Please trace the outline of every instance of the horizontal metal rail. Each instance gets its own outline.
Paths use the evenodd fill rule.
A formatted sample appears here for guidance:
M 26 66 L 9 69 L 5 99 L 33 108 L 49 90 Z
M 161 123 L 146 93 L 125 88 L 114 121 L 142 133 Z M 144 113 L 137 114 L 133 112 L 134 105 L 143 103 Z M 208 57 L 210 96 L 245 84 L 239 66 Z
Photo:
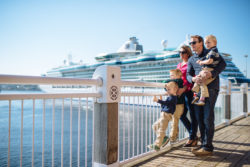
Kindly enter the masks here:
M 14 100 L 31 99 L 54 99 L 71 98 L 83 98 L 92 97 L 96 97 L 98 98 L 102 96 L 101 93 L 57 93 L 51 94 L 47 93 L 49 94 L 0 94 L 0 100 Z
M 49 77 L 31 76 L 13 75 L 2 75 L 1 73 L 0 78 L 0 84 L 29 84 L 48 85 L 88 85 L 92 85 L 101 86 L 102 84 L 102 80 L 101 78 L 95 79 L 88 79 L 70 78 Z
M 165 83 L 148 82 L 134 81 L 121 81 L 121 86 L 128 86 L 143 87 L 150 87 L 163 88 L 165 87 Z
M 121 96 L 166 96 L 166 94 L 162 93 L 127 93 L 123 92 L 122 91 Z

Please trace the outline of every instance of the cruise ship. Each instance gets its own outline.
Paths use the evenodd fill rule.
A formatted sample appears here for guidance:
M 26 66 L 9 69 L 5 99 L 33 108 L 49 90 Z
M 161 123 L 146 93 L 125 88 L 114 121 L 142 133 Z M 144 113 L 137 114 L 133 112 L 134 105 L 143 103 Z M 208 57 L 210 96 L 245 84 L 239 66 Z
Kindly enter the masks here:
M 119 66 L 121 69 L 121 79 L 124 80 L 136 81 L 155 82 L 162 82 L 169 78 L 169 70 L 175 69 L 178 63 L 181 62 L 180 56 L 178 52 L 179 47 L 173 48 L 167 48 L 167 40 L 162 40 L 163 50 L 159 51 L 155 51 L 143 52 L 143 46 L 138 43 L 138 39 L 136 37 L 132 37 L 127 41 L 119 48 L 117 52 L 111 53 L 106 53 L 100 54 L 95 57 L 96 63 L 91 64 L 87 64 L 77 63 L 72 62 L 72 57 L 73 56 L 69 55 L 69 59 L 64 65 L 52 69 L 47 72 L 46 76 L 55 77 L 63 77 L 86 78 L 91 78 L 94 72 L 97 67 L 102 65 Z M 242 80 L 246 79 L 242 72 L 238 68 L 232 61 L 232 55 L 225 53 L 221 53 L 227 64 L 226 68 L 220 75 L 221 78 L 229 79 L 233 79 L 235 81 Z M 179 45 L 188 44 L 188 36 L 186 40 Z M 57 86 L 53 88 L 59 87 L 61 86 Z

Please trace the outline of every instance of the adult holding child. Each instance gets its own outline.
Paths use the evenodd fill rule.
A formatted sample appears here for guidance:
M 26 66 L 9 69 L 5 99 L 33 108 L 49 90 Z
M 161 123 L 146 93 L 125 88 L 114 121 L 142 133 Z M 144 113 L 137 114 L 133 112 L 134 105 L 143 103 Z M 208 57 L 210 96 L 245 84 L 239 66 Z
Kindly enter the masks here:
M 204 78 L 213 78 L 213 81 L 207 85 L 209 96 L 205 98 L 204 104 L 203 106 L 195 105 L 194 107 L 196 119 L 197 119 L 201 135 L 201 146 L 195 149 L 192 149 L 192 153 L 196 155 L 212 155 L 214 147 L 212 143 L 214 134 L 214 109 L 216 101 L 218 96 L 219 90 L 219 74 L 226 68 L 226 64 L 223 58 L 219 54 L 219 58 L 215 61 L 219 61 L 218 62 L 212 71 L 208 71 L 204 73 Z M 202 84 L 203 78 L 199 74 L 202 69 L 202 65 L 199 64 L 200 61 L 204 60 L 209 52 L 204 46 L 204 42 L 202 37 L 198 35 L 193 35 L 195 36 L 191 36 L 190 44 L 194 54 L 188 61 L 187 75 L 187 79 L 189 83 L 193 83 Z
M 181 70 L 182 74 L 183 86 L 183 88 L 178 90 L 177 94 L 179 95 L 183 94 L 184 96 L 185 101 L 184 106 L 184 111 L 180 119 L 182 119 L 181 120 L 185 127 L 188 131 L 189 135 L 189 139 L 184 146 L 185 147 L 191 147 L 196 146 L 198 141 L 197 134 L 198 124 L 195 115 L 194 110 L 194 106 L 195 105 L 191 104 L 193 96 L 193 92 L 191 91 L 193 84 L 188 82 L 186 78 L 187 71 L 188 59 L 192 56 L 192 52 L 190 47 L 186 45 L 182 45 L 179 50 L 179 53 L 182 60 L 177 66 L 177 68 Z M 188 110 L 190 114 L 190 121 L 187 117 L 187 114 Z

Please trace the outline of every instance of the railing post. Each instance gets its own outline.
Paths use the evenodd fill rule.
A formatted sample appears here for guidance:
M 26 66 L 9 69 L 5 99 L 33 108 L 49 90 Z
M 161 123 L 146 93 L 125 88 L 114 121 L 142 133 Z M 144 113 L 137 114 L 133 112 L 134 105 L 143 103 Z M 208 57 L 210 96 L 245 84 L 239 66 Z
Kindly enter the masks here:
M 102 93 L 102 97 L 98 98 L 94 105 L 94 143 L 93 165 L 94 167 L 119 166 L 118 153 L 118 142 L 119 138 L 118 133 L 118 111 L 120 99 L 120 68 L 113 66 L 108 66 L 104 65 L 97 68 L 92 77 L 96 79 L 98 78 L 102 78 L 103 84 L 99 87 L 97 89 L 98 92 Z
M 243 96 L 243 112 L 245 117 L 249 116 L 248 115 L 248 110 L 247 97 L 248 87 L 248 83 L 245 83 L 241 85 L 241 89 Z
M 232 81 L 228 80 L 227 85 L 224 87 L 223 88 L 225 93 L 224 96 L 224 111 L 225 121 L 226 125 L 229 125 L 230 124 L 231 114 L 231 82 Z

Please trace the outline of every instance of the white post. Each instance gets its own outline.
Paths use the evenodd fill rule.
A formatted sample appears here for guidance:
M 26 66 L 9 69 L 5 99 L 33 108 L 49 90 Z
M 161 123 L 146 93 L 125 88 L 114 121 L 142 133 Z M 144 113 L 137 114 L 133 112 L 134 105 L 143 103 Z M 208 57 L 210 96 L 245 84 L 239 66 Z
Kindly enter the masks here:
M 95 131 L 94 132 L 94 147 L 93 152 L 94 150 L 93 165 L 94 167 L 119 166 L 118 153 L 118 142 L 119 138 L 118 133 L 118 119 L 120 96 L 120 68 L 113 66 L 108 66 L 104 65 L 97 68 L 93 75 L 93 79 L 102 78 L 103 83 L 101 87 L 97 87 L 97 91 L 102 94 L 102 97 L 98 98 L 94 105 L 94 123 L 95 121 L 94 127 Z
M 226 125 L 229 125 L 230 124 L 231 114 L 231 82 L 229 79 L 224 86 L 223 84 L 222 91 L 222 93 L 225 93 L 223 94 L 224 98 L 224 113 L 225 121 Z
M 245 83 L 241 85 L 241 89 L 243 96 L 243 112 L 245 117 L 249 116 L 248 115 L 248 110 L 247 97 L 248 87 L 248 83 Z

